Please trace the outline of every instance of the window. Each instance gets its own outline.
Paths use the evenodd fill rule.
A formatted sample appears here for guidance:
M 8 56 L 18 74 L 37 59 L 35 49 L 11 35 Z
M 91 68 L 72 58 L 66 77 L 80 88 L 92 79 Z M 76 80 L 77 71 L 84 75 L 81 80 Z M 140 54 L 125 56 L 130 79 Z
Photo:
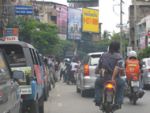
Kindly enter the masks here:
M 94 65 L 98 65 L 100 56 L 101 56 L 101 54 L 97 54 L 95 55 L 91 55 L 89 62 L 89 64 L 93 66 Z
M 95 58 L 91 57 L 90 60 L 90 65 L 98 65 L 99 59 L 99 57 L 93 57 Z
M 15 66 L 22 66 L 26 65 L 26 62 L 24 54 L 23 49 L 20 45 L 17 45 L 13 44 L 8 46 L 7 44 L 5 45 L 0 45 L 0 48 L 5 50 L 8 57 L 8 61 L 10 65 L 10 66 L 14 67 Z
M 0 54 L 0 84 L 2 84 L 6 82 L 10 77 L 9 74 L 10 76 L 9 70 L 3 56 L 1 52 Z
M 29 50 L 30 50 L 31 55 L 33 63 L 34 64 L 36 64 L 36 61 L 34 56 L 33 49 L 30 48 Z

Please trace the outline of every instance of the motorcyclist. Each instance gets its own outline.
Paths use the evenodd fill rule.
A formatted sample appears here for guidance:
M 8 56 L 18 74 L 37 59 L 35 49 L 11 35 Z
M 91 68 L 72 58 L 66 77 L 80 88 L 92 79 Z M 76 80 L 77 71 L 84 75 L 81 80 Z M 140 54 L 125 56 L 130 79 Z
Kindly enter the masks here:
M 134 75 L 136 74 L 138 77 L 140 74 L 140 69 L 141 67 L 140 62 L 137 58 L 137 53 L 135 51 L 132 51 L 128 52 L 126 61 L 125 62 L 125 68 L 126 76 L 127 80 L 130 80 L 131 79 L 131 75 L 135 74 Z M 135 66 L 132 66 L 133 65 Z
M 120 77 L 121 75 L 121 73 L 124 69 L 123 64 L 123 60 L 121 54 L 119 52 L 120 47 L 120 43 L 115 41 L 114 41 L 110 43 L 109 47 L 109 51 L 105 53 L 101 56 L 99 61 L 98 70 L 100 70 L 100 73 L 103 68 L 105 71 L 104 76 L 100 76 L 103 74 L 101 72 L 100 75 L 96 80 L 95 83 L 95 99 L 94 97 L 95 104 L 96 106 L 100 106 L 102 102 L 102 93 L 104 85 L 104 84 L 107 80 L 111 80 L 116 82 L 117 89 L 116 91 L 116 95 L 115 104 L 117 108 L 120 108 L 122 103 L 123 103 L 123 98 L 124 92 L 123 94 L 125 84 L 124 80 Z
M 142 64 L 138 58 L 137 59 L 137 55 L 136 51 L 131 51 L 127 54 L 127 58 L 125 62 L 125 69 L 127 82 L 128 84 L 131 79 L 132 75 L 136 75 L 137 76 L 137 80 L 139 80 L 140 84 L 140 90 L 141 92 L 140 93 L 142 97 L 144 95 L 144 91 L 142 90 L 143 86 L 141 80 L 141 72 Z

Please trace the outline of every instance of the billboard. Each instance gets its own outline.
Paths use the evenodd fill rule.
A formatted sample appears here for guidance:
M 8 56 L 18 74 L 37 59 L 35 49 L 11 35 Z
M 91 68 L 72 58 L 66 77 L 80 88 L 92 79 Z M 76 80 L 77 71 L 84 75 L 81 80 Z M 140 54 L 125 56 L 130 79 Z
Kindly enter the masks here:
M 82 16 L 83 14 L 82 19 L 82 31 L 84 32 L 88 32 L 99 33 L 99 11 L 94 9 L 87 8 L 83 8 L 82 11 Z
M 67 6 L 63 5 L 56 5 L 57 15 L 57 27 L 58 25 L 59 34 L 67 34 L 67 20 L 68 10 Z
M 69 8 L 68 11 L 68 39 L 79 40 L 81 39 L 81 20 L 82 18 L 81 17 L 82 11 L 78 9 Z

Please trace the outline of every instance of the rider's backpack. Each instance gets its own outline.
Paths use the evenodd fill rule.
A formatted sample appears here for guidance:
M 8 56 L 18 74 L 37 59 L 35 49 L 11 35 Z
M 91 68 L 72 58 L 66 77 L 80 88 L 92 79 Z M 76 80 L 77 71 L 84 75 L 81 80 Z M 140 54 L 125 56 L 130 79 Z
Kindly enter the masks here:
M 107 78 L 107 80 L 112 78 L 112 75 L 115 65 L 118 63 L 116 62 L 122 58 L 120 54 L 118 53 L 112 53 L 114 54 L 108 53 L 104 53 L 100 58 L 99 62 L 100 76 L 104 77 L 106 80 Z
M 140 72 L 140 68 L 139 61 L 138 59 L 127 59 L 126 62 L 126 70 L 125 68 L 126 75 L 128 80 L 130 80 L 132 75 L 135 76 L 133 75 L 138 76 L 139 76 Z

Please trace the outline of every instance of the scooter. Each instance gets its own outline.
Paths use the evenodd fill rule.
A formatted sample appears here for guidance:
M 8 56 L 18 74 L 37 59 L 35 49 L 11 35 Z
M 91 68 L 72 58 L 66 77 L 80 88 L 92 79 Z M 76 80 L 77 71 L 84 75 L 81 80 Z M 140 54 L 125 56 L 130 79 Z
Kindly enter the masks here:
M 117 110 L 115 104 L 115 99 L 116 87 L 115 83 L 111 81 L 107 81 L 104 85 L 104 88 L 102 100 L 102 104 L 100 105 L 100 109 L 105 113 L 114 113 L 115 110 Z
M 144 93 L 144 92 L 142 89 L 141 91 L 140 84 L 139 76 L 135 75 L 131 75 L 131 79 L 128 81 L 127 82 L 128 85 L 127 90 L 127 96 L 132 104 L 135 105 L 136 105 L 138 99 L 143 97 Z

